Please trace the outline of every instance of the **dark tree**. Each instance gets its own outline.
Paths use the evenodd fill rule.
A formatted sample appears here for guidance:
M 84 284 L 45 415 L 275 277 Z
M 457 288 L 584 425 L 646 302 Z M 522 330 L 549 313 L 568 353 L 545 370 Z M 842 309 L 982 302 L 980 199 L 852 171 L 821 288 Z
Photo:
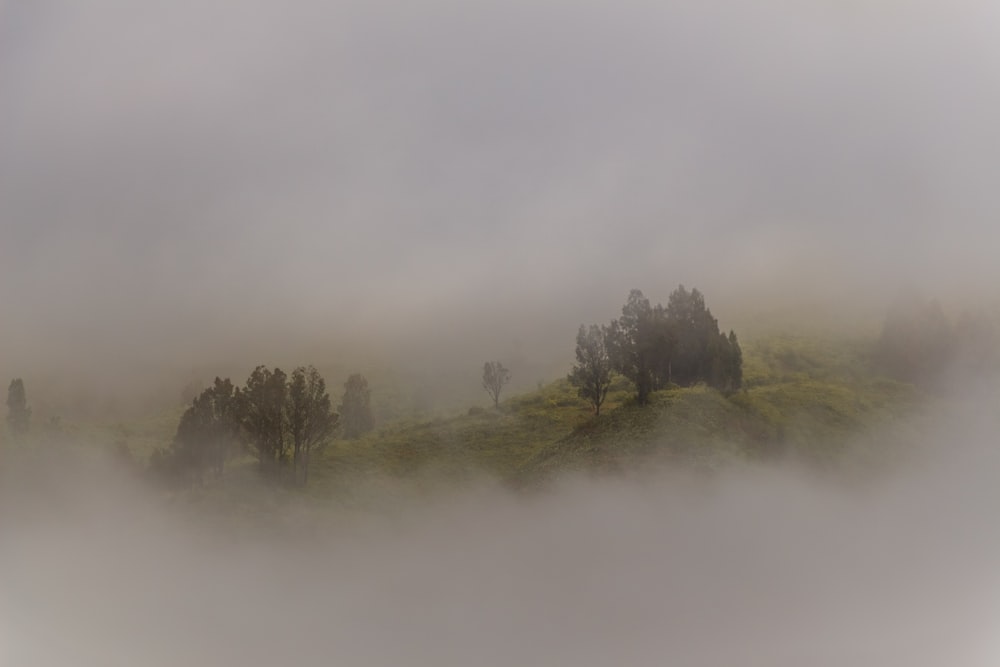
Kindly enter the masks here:
M 740 387 L 742 380 L 742 353 L 733 333 L 727 336 L 719 331 L 718 323 L 706 306 L 703 295 L 696 289 L 688 291 L 681 285 L 670 296 L 667 306 L 652 306 L 639 289 L 631 291 L 620 318 L 611 322 L 606 331 L 606 343 L 613 369 L 633 381 L 639 405 L 647 403 L 651 392 L 676 384 L 686 387 L 702 381 L 722 391 L 734 391 Z
M 671 369 L 671 381 L 684 386 L 689 386 L 699 381 L 709 380 L 711 360 L 710 347 L 717 343 L 719 334 L 718 324 L 706 306 L 703 295 L 696 289 L 688 291 L 681 285 L 670 295 L 665 311 L 666 318 L 676 337 L 677 346 Z
M 237 391 L 230 380 L 216 377 L 213 385 L 200 393 L 182 416 L 170 450 L 159 456 L 169 458 L 169 461 L 159 461 L 159 465 L 167 465 L 173 474 L 184 477 L 191 476 L 200 483 L 205 470 L 210 470 L 215 477 L 221 477 L 224 471 L 225 460 L 232 454 L 239 437 L 240 424 L 236 401 Z
M 605 399 L 611 383 L 612 367 L 606 344 L 607 329 L 592 324 L 587 330 L 582 324 L 577 334 L 576 355 L 577 362 L 573 368 L 568 379 L 573 386 L 577 387 L 579 396 L 589 401 L 593 408 L 595 416 L 599 416 L 601 406 Z
M 278 465 L 287 460 L 288 442 L 285 437 L 286 427 L 286 404 L 288 391 L 285 373 L 277 368 L 272 371 L 264 366 L 258 366 L 251 374 L 247 381 L 245 388 L 237 393 L 237 413 L 249 447 L 257 457 L 262 471 L 266 473 L 274 473 Z
M 658 338 L 653 308 L 640 290 L 632 289 L 620 318 L 611 322 L 606 332 L 606 344 L 613 369 L 633 382 L 636 388 L 638 404 L 646 404 L 650 393 L 654 390 L 654 369 L 660 362 L 655 344 Z
M 483 368 L 482 385 L 494 401 L 495 408 L 499 408 L 499 397 L 503 387 L 510 381 L 511 373 L 499 361 L 485 363 Z
M 24 384 L 20 377 L 12 380 L 9 386 L 6 404 L 8 408 L 7 421 L 10 432 L 15 436 L 21 436 L 27 433 L 30 423 L 31 409 L 27 407 L 27 402 Z
M 340 419 L 342 426 L 342 431 L 345 438 L 354 439 L 374 429 L 374 418 L 370 402 L 370 392 L 368 382 L 362 374 L 351 374 L 345 384 L 345 390 L 340 407 Z
M 331 400 L 325 386 L 325 382 L 314 366 L 296 368 L 292 374 L 288 389 L 286 414 L 289 433 L 292 441 L 293 457 L 293 479 L 304 486 L 308 480 L 308 467 L 311 453 L 318 450 L 327 444 L 337 426 L 338 415 L 331 410 Z

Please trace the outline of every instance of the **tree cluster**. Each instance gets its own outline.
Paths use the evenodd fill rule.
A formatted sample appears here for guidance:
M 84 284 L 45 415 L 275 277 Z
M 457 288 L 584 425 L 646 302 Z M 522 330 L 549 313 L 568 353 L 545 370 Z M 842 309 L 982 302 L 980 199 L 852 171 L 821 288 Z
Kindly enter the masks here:
M 307 484 L 310 458 L 330 441 L 338 425 L 339 415 L 332 411 L 331 400 L 322 377 L 313 366 L 296 368 L 289 377 L 279 368 L 271 369 L 259 365 L 250 375 L 244 387 L 238 388 L 228 379 L 216 378 L 214 383 L 195 398 L 182 416 L 170 449 L 156 451 L 151 461 L 152 468 L 173 478 L 200 483 L 206 471 L 217 477 L 222 476 L 226 460 L 242 447 L 255 456 L 263 473 L 269 477 L 290 479 L 294 484 Z
M 22 378 L 14 378 L 9 385 L 6 403 L 8 410 L 6 420 L 10 433 L 15 437 L 20 437 L 26 434 L 29 428 L 31 415 L 31 410 L 27 405 L 26 392 Z
M 698 289 L 687 290 L 682 284 L 670 296 L 666 307 L 659 304 L 653 306 L 640 290 L 632 289 L 622 310 L 622 315 L 605 326 L 581 327 L 577 335 L 576 364 L 568 377 L 581 396 L 589 401 L 598 415 L 614 373 L 619 373 L 634 384 L 638 404 L 647 404 L 650 393 L 671 385 L 688 386 L 701 382 L 725 392 L 737 391 L 742 385 L 742 351 L 734 332 L 722 333 Z
M 907 291 L 898 296 L 888 310 L 879 339 L 875 348 L 875 361 L 882 371 L 897 379 L 929 387 L 943 383 L 951 370 L 965 378 L 1000 371 L 1000 313 L 986 310 L 965 310 L 953 323 L 938 301 L 924 297 L 914 291 Z

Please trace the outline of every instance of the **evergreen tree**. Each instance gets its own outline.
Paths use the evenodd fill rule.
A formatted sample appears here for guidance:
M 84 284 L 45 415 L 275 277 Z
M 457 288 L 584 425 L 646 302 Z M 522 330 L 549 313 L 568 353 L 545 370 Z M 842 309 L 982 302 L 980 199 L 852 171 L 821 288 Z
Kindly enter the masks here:
M 370 402 L 370 392 L 368 382 L 362 374 L 351 374 L 345 384 L 345 391 L 339 409 L 344 438 L 354 439 L 374 429 L 374 418 Z
M 586 330 L 582 324 L 577 334 L 576 356 L 577 362 L 568 377 L 571 384 L 578 388 L 579 396 L 589 401 L 594 410 L 595 416 L 599 416 L 601 406 L 605 399 L 611 383 L 612 371 L 611 360 L 609 356 L 606 343 L 607 329 L 592 325 Z
M 296 483 L 306 484 L 308 480 L 308 467 L 311 454 L 327 444 L 337 426 L 338 415 L 331 410 L 331 400 L 325 386 L 325 382 L 314 366 L 296 368 L 292 374 L 288 389 L 287 420 L 293 451 L 293 477 Z
M 690 386 L 698 382 L 705 382 L 721 391 L 735 391 L 742 384 L 742 354 L 733 332 L 728 337 L 719 331 L 717 321 L 706 306 L 703 295 L 696 289 L 689 291 L 682 285 L 670 295 L 667 307 L 652 306 L 639 289 L 631 291 L 620 318 L 611 322 L 606 331 L 606 343 L 613 369 L 631 380 L 635 386 L 638 404 L 646 404 L 650 393 L 673 384 Z
M 251 374 L 244 389 L 236 393 L 237 413 L 251 451 L 257 456 L 262 472 L 273 473 L 277 468 L 278 464 L 287 460 L 288 441 L 285 437 L 286 429 L 286 405 L 288 388 L 286 381 L 286 374 L 278 368 L 271 371 L 265 366 L 258 366 Z
M 9 385 L 6 404 L 8 408 L 7 421 L 10 432 L 16 437 L 26 434 L 30 426 L 31 409 L 27 407 L 27 402 L 24 384 L 21 378 L 14 378 Z
M 240 424 L 236 401 L 237 392 L 229 378 L 223 380 L 216 377 L 213 385 L 194 398 L 191 405 L 182 416 L 169 452 L 162 453 L 158 464 L 167 467 L 173 474 L 183 476 L 193 475 L 199 483 L 205 470 L 209 470 L 217 477 L 222 477 L 225 462 L 232 453 L 239 436 Z
M 662 355 L 657 349 L 656 344 L 658 339 L 654 311 L 640 290 L 632 289 L 620 318 L 611 322 L 607 329 L 606 342 L 613 369 L 633 382 L 637 393 L 637 403 L 642 404 L 647 403 L 650 392 L 654 390 L 654 369 L 662 363 Z

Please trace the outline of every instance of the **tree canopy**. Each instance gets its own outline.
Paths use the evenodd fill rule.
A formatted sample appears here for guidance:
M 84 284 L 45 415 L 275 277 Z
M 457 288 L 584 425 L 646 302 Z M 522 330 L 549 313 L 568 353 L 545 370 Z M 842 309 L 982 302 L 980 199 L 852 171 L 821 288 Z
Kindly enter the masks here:
M 570 383 L 578 389 L 578 395 L 587 400 L 592 406 L 596 417 L 600 415 L 600 409 L 607 395 L 612 379 L 612 365 L 607 346 L 608 329 L 593 325 L 588 328 L 581 325 L 577 335 L 576 362 L 568 378 Z
M 688 290 L 681 284 L 670 296 L 666 308 L 659 304 L 654 307 L 639 289 L 631 290 L 620 316 L 605 328 L 605 342 L 612 369 L 629 379 L 635 385 L 637 402 L 645 405 L 651 392 L 671 385 L 690 386 L 699 382 L 704 382 L 722 391 L 737 391 L 742 385 L 742 353 L 735 333 L 731 331 L 728 336 L 720 332 L 717 321 L 707 307 L 703 295 L 696 289 Z

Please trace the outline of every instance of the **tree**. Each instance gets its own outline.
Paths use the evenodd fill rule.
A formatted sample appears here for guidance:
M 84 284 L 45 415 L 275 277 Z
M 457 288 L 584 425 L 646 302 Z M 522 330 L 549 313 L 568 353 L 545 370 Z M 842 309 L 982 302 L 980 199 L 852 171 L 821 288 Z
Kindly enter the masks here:
M 238 441 L 240 425 L 237 403 L 237 391 L 229 378 L 223 380 L 216 377 L 213 385 L 194 398 L 191 405 L 182 416 L 169 451 L 159 455 L 169 460 L 159 460 L 157 465 L 166 466 L 172 474 L 184 476 L 192 473 L 200 483 L 205 469 L 211 471 L 215 477 L 222 477 L 226 459 L 231 455 L 234 444 Z
M 499 361 L 485 362 L 483 371 L 482 385 L 494 401 L 495 408 L 499 408 L 499 397 L 504 385 L 510 381 L 511 373 Z
M 611 322 L 606 332 L 606 344 L 613 369 L 632 381 L 636 388 L 637 401 L 640 405 L 648 403 L 648 396 L 654 388 L 654 368 L 657 364 L 657 352 L 655 344 L 657 337 L 657 332 L 654 323 L 654 311 L 640 290 L 634 288 L 630 293 L 620 318 Z
M 639 404 L 648 403 L 650 393 L 673 384 L 688 386 L 704 381 L 721 391 L 734 391 L 740 387 L 742 380 L 742 354 L 733 332 L 728 337 L 719 331 L 718 324 L 705 304 L 704 297 L 696 288 L 689 292 L 682 284 L 670 296 L 667 306 L 652 306 L 639 289 L 631 291 L 620 318 L 612 321 L 605 331 L 605 342 L 613 369 L 632 381 L 636 389 L 636 399 Z
M 17 437 L 26 434 L 29 428 L 31 413 L 31 409 L 27 407 L 26 392 L 21 378 L 14 378 L 9 385 L 6 404 L 8 408 L 7 422 L 12 435 Z
M 288 443 L 285 437 L 287 388 L 285 373 L 278 368 L 271 371 L 265 366 L 258 366 L 251 374 L 244 389 L 236 393 L 236 404 L 239 421 L 246 435 L 248 446 L 257 457 L 262 471 L 270 474 L 277 469 L 278 464 L 286 460 Z
M 605 399 L 611 383 L 612 367 L 606 343 L 607 329 L 591 324 L 588 330 L 581 324 L 577 335 L 576 354 L 577 361 L 568 377 L 571 384 L 578 388 L 578 395 L 589 401 L 594 410 L 595 416 L 599 416 L 601 406 Z
M 665 312 L 665 316 L 676 336 L 677 345 L 671 369 L 671 381 L 684 386 L 689 386 L 699 381 L 708 380 L 711 370 L 710 347 L 716 344 L 720 333 L 717 322 L 706 305 L 703 295 L 696 289 L 688 291 L 681 285 L 670 294 Z
M 370 392 L 368 382 L 362 374 L 351 374 L 345 384 L 345 390 L 340 407 L 340 420 L 343 427 L 344 438 L 355 439 L 368 432 L 374 428 L 374 418 L 370 402 Z
M 293 450 L 293 478 L 296 483 L 306 484 L 308 480 L 308 469 L 310 454 L 324 446 L 332 436 L 338 421 L 338 415 L 331 410 L 331 400 L 325 386 L 325 382 L 314 366 L 296 368 L 292 374 L 287 393 L 286 417 Z

